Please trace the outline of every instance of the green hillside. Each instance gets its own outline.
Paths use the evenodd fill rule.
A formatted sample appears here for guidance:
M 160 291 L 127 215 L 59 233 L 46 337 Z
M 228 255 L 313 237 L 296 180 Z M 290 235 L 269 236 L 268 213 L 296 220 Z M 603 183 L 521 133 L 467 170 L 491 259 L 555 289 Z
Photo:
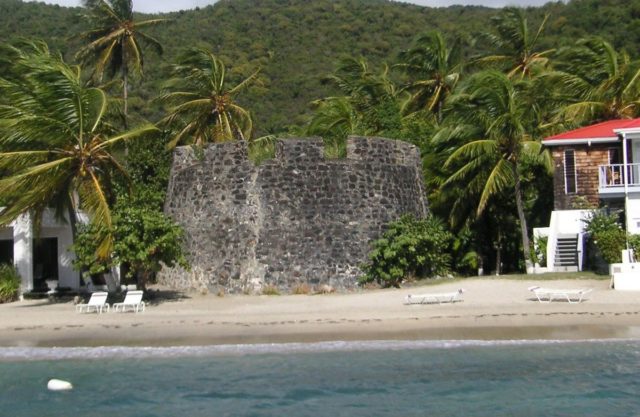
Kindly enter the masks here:
M 372 63 L 393 62 L 400 51 L 408 47 L 416 35 L 437 28 L 450 38 L 459 37 L 465 40 L 467 56 L 484 50 L 477 34 L 490 29 L 490 18 L 498 11 L 489 8 L 456 6 L 445 8 L 431 8 L 379 0 L 221 0 L 213 6 L 163 15 L 172 22 L 149 31 L 163 42 L 166 50 L 162 58 L 147 52 L 146 74 L 142 85 L 133 85 L 132 110 L 152 120 L 158 120 L 160 111 L 150 100 L 158 93 L 166 64 L 172 62 L 181 49 L 187 46 L 205 46 L 222 57 L 230 70 L 232 78 L 245 76 L 262 67 L 260 83 L 242 96 L 241 103 L 253 113 L 258 134 L 281 132 L 289 127 L 303 124 L 311 109 L 310 101 L 335 93 L 323 77 L 332 70 L 337 58 L 343 55 L 364 56 Z M 640 0 L 575 0 L 568 3 L 548 3 L 545 7 L 528 9 L 529 18 L 535 23 L 547 13 L 551 14 L 542 44 L 546 48 L 556 48 L 588 34 L 603 36 L 618 48 L 624 48 L 634 56 L 640 53 Z M 38 3 L 23 3 L 17 0 L 0 0 L 0 40 L 5 41 L 18 37 L 36 37 L 46 39 L 54 49 L 61 50 L 70 60 L 78 46 L 74 36 L 84 29 L 79 8 L 66 8 Z

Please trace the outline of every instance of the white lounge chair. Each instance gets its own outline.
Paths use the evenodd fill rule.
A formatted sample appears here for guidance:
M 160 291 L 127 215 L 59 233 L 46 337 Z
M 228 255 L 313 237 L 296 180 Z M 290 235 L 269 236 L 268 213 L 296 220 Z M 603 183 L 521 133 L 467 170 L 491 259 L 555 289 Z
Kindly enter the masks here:
M 588 288 L 576 289 L 561 289 L 545 288 L 537 286 L 528 287 L 528 290 L 534 293 L 540 303 L 544 302 L 549 303 L 553 300 L 565 300 L 569 303 L 580 303 L 585 299 L 585 295 L 591 292 L 593 290 Z
M 425 304 L 436 303 L 440 304 L 445 303 L 453 303 L 459 301 L 463 301 L 462 296 L 465 290 L 461 288 L 454 292 L 442 293 L 435 293 L 414 295 L 410 294 L 405 297 L 405 304 Z
M 110 305 L 106 302 L 108 296 L 107 292 L 93 292 L 87 304 L 76 304 L 76 312 L 89 312 L 93 310 L 100 314 L 106 309 L 107 313 L 110 309 Z
M 143 295 L 143 291 L 139 290 L 132 291 L 128 291 L 123 302 L 119 303 L 114 303 L 113 308 L 114 312 L 126 312 L 127 307 L 131 307 L 133 311 L 137 313 L 140 311 L 144 312 L 145 308 L 145 304 L 142 300 Z

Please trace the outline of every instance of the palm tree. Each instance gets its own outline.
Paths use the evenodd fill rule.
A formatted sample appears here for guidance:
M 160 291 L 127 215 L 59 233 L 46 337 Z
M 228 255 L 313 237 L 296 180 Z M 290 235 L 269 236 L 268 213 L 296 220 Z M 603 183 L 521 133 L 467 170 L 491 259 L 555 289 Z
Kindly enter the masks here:
M 561 86 L 561 90 L 568 102 L 559 113 L 560 118 L 575 123 L 587 123 L 615 119 L 635 118 L 640 114 L 640 63 L 631 60 L 625 52 L 618 52 L 606 41 L 596 38 L 580 39 L 575 46 L 559 51 L 559 59 L 556 65 L 556 70 L 545 75 L 551 83 Z
M 401 121 L 400 107 L 398 98 L 401 93 L 389 77 L 389 68 L 385 65 L 380 73 L 374 72 L 364 58 L 345 57 L 340 59 L 334 72 L 326 78 L 336 85 L 343 95 L 324 98 L 313 102 L 317 109 L 307 128 L 307 134 L 318 134 L 337 142 L 343 142 L 347 135 L 352 134 L 393 136 L 401 127 Z
M 452 152 L 444 166 L 455 169 L 453 173 L 444 183 L 444 187 L 464 184 L 467 190 L 478 194 L 477 214 L 481 215 L 492 199 L 510 190 L 515 200 L 521 235 L 524 258 L 527 269 L 531 268 L 530 247 L 523 196 L 521 165 L 527 159 L 544 165 L 551 171 L 551 163 L 548 153 L 542 152 L 541 143 L 533 139 L 537 121 L 536 109 L 531 107 L 528 99 L 530 83 L 526 81 L 513 81 L 506 75 L 496 71 L 484 71 L 473 76 L 466 87 L 453 101 L 457 116 L 452 122 L 457 124 L 456 132 L 467 136 L 470 140 Z M 464 201 L 468 201 L 469 193 L 463 193 Z
M 545 15 L 537 30 L 532 34 L 529 28 L 529 23 L 521 8 L 508 7 L 492 19 L 498 34 L 487 33 L 483 34 L 489 41 L 492 46 L 497 50 L 495 54 L 479 58 L 476 62 L 482 64 L 490 64 L 504 70 L 509 77 L 525 78 L 536 74 L 548 64 L 548 56 L 554 50 L 536 51 L 537 45 L 549 16 Z
M 235 86 L 229 86 L 226 77 L 226 71 L 224 63 L 209 51 L 198 48 L 190 48 L 179 57 L 177 62 L 172 68 L 172 77 L 165 85 L 166 93 L 158 98 L 170 106 L 167 116 L 160 122 L 177 130 L 168 144 L 169 149 L 180 144 L 194 144 L 200 146 L 207 143 L 227 141 L 236 139 L 243 140 L 251 138 L 252 122 L 249 112 L 235 102 L 236 96 L 256 79 L 259 70 L 255 72 Z
M 407 103 L 408 112 L 423 110 L 427 110 L 435 115 L 438 122 L 442 121 L 442 108 L 445 101 L 455 88 L 460 78 L 462 66 L 457 53 L 457 48 L 448 48 L 445 40 L 440 32 L 430 32 L 418 37 L 410 49 L 401 53 L 400 62 L 396 67 L 401 68 L 411 79 L 404 88 L 412 93 Z
M 93 76 L 97 81 L 102 81 L 105 71 L 112 78 L 119 72 L 123 83 L 123 109 L 125 130 L 127 127 L 128 105 L 128 77 L 131 72 L 135 75 L 142 76 L 144 62 L 141 43 L 150 47 L 162 55 L 162 47 L 159 41 L 144 33 L 140 29 L 163 23 L 166 19 L 154 19 L 137 22 L 133 20 L 133 9 L 132 0 L 84 0 L 84 4 L 87 9 L 86 18 L 93 29 L 81 34 L 81 38 L 89 42 L 77 52 L 76 58 L 85 64 L 94 64 Z
M 0 108 L 0 171 L 4 174 L 0 182 L 0 199 L 5 207 L 0 214 L 0 224 L 6 225 L 25 212 L 33 213 L 37 223 L 46 207 L 54 208 L 59 219 L 68 214 L 74 236 L 76 232 L 76 212 L 81 209 L 88 214 L 93 223 L 104 231 L 97 253 L 101 257 L 107 256 L 112 246 L 112 225 L 110 205 L 112 175 L 124 174 L 123 168 L 110 152 L 120 143 L 157 131 L 155 127 L 147 125 L 125 133 L 116 134 L 105 118 L 108 102 L 105 92 L 98 88 L 88 88 L 83 84 L 80 67 L 66 65 L 60 56 L 50 54 L 46 44 L 33 42 L 20 47 L 4 47 L 13 60 L 10 76 L 0 79 L 0 95 L 4 98 Z

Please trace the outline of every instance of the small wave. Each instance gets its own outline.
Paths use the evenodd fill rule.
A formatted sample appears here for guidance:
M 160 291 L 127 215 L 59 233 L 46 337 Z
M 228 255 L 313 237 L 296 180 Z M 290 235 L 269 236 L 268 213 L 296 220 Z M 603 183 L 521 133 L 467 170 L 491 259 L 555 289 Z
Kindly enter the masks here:
M 385 340 L 363 341 L 339 341 L 304 343 L 242 344 L 190 346 L 153 347 L 104 346 L 98 347 L 0 347 L 0 361 L 53 360 L 78 359 L 91 360 L 111 358 L 159 358 L 192 357 L 227 355 L 244 355 L 335 352 L 398 350 L 450 349 L 481 347 L 580 344 L 589 343 L 593 344 L 620 343 L 625 342 L 640 343 L 640 339 L 594 339 L 572 340 L 547 340 L 542 340 Z

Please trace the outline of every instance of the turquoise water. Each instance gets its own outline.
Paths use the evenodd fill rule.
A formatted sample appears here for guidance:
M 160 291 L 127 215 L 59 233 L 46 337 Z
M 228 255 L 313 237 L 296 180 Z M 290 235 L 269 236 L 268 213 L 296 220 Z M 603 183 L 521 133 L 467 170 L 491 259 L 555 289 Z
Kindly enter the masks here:
M 0 348 L 0 415 L 16 417 L 50 416 L 189 417 L 212 416 L 442 416 L 581 416 L 616 417 L 640 415 L 640 341 L 578 342 L 367 342 L 147 349 L 138 348 L 33 349 Z M 71 381 L 75 389 L 67 392 L 51 392 L 46 389 L 47 380 L 54 377 Z

